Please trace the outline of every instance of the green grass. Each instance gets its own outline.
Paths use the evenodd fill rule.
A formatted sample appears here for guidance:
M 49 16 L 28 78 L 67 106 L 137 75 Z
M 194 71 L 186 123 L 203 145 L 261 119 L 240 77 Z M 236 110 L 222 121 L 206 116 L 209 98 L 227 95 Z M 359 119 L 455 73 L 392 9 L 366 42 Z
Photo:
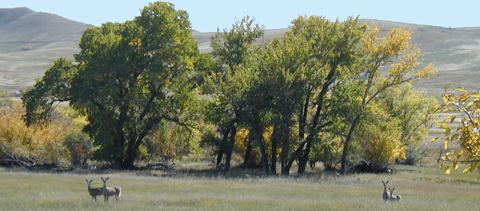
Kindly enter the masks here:
M 323 174 L 318 174 L 300 178 L 255 178 L 196 177 L 181 175 L 164 177 L 146 176 L 138 176 L 139 172 L 104 174 L 69 174 L 35 173 L 22 171 L 0 170 L 0 210 L 7 210 L 330 210 L 334 209 L 371 210 L 479 210 L 478 197 L 480 193 L 480 177 L 478 173 L 466 175 L 455 172 L 450 176 L 443 175 L 440 169 L 428 167 L 407 167 L 399 166 L 399 171 L 393 175 L 378 175 L 368 174 L 339 177 Z M 117 185 L 123 188 L 121 201 L 117 204 L 114 200 L 105 205 L 101 196 L 96 203 L 90 200 L 85 182 L 85 178 L 95 178 L 95 187 L 100 185 L 100 176 L 110 176 L 110 185 Z M 396 193 L 403 196 L 400 203 L 386 203 L 382 201 L 382 187 L 381 180 L 390 180 L 396 188 Z

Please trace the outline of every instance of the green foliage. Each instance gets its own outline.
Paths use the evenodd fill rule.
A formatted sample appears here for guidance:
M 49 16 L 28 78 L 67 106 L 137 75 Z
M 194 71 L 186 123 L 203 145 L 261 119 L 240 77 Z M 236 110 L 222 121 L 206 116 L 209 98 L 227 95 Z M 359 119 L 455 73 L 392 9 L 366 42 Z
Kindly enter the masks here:
M 358 89 L 360 93 L 354 100 L 356 108 L 353 110 L 359 113 L 354 114 L 351 120 L 347 119 L 349 126 L 345 141 L 342 158 L 342 172 L 346 174 L 348 166 L 349 148 L 357 128 L 359 127 L 369 111 L 382 110 L 372 106 L 378 98 L 390 89 L 415 80 L 428 77 L 436 72 L 431 64 L 418 69 L 420 62 L 421 50 L 416 46 L 411 44 L 411 32 L 403 29 L 392 29 L 389 33 L 384 36 L 380 36 L 379 29 L 375 28 L 367 30 L 362 39 L 361 58 L 354 66 L 355 75 L 351 83 L 346 83 L 346 85 L 353 85 L 354 89 Z M 385 128 L 393 128 L 387 125 L 382 126 Z M 374 136 L 385 142 L 381 137 Z M 389 149 L 394 149 L 394 146 Z
M 10 100 L 8 99 L 7 92 L 5 90 L 1 89 L 0 89 L 0 107 L 2 107 L 6 106 L 10 104 Z
M 253 42 L 257 39 L 262 36 L 264 32 L 261 26 L 254 24 L 254 19 L 248 16 L 241 19 L 242 20 L 233 24 L 231 30 L 224 29 L 223 32 L 218 31 L 216 35 L 212 37 L 211 44 L 212 50 L 212 54 L 214 57 L 220 64 L 228 66 L 229 71 L 235 71 L 235 68 L 240 65 L 245 63 L 250 53 Z
M 146 6 L 134 20 L 123 23 L 106 23 L 99 27 L 90 28 L 85 31 L 80 42 L 80 52 L 75 55 L 75 64 L 64 59 L 58 60 L 33 89 L 24 94 L 23 101 L 27 110 L 26 123 L 30 124 L 48 119 L 54 102 L 69 100 L 72 106 L 89 120 L 85 130 L 94 140 L 94 145 L 99 146 L 96 153 L 104 160 L 113 161 L 120 168 L 132 168 L 139 148 L 144 142 L 145 137 L 162 121 L 171 121 L 186 126 L 190 125 L 187 120 L 194 116 L 190 111 L 190 105 L 195 104 L 195 87 L 193 70 L 198 50 L 195 42 L 191 35 L 191 27 L 186 11 L 175 10 L 172 4 L 158 2 Z
M 410 150 L 416 149 L 421 142 L 428 134 L 433 122 L 433 117 L 437 105 L 435 99 L 415 90 L 411 84 L 407 83 L 391 88 L 387 90 L 367 107 L 369 110 L 363 112 L 364 119 L 359 127 L 359 129 L 355 135 L 355 139 L 359 141 L 363 147 L 365 158 L 380 164 L 388 165 L 394 163 L 394 161 L 402 161 L 408 159 L 412 162 L 417 162 L 410 159 L 418 159 L 410 156 L 408 152 L 415 153 Z
M 417 163 L 421 161 L 425 156 L 424 152 L 421 151 L 419 147 L 411 146 L 409 146 L 406 153 L 406 157 L 404 161 L 401 161 L 402 164 L 411 165 L 417 165 Z
M 73 132 L 71 133 L 66 135 L 64 140 L 64 144 L 67 148 L 70 154 L 70 159 L 71 163 L 73 166 L 82 165 L 86 165 L 87 160 L 90 158 L 93 150 L 93 142 L 90 137 L 86 134 L 81 132 Z
M 384 95 L 379 98 L 383 101 L 386 110 L 391 118 L 397 119 L 400 123 L 401 133 L 401 143 L 408 146 L 416 146 L 425 138 L 433 124 L 434 120 L 435 120 L 434 115 L 438 106 L 436 99 L 421 92 L 414 89 L 412 83 L 408 83 L 387 90 Z
M 209 71 L 207 87 L 211 98 L 206 110 L 207 121 L 215 125 L 217 129 L 222 135 L 222 142 L 218 145 L 217 154 L 218 158 L 217 165 L 221 162 L 221 157 L 226 154 L 225 163 L 226 165 L 225 170 L 229 170 L 231 157 L 235 142 L 236 130 L 245 119 L 245 110 L 247 103 L 246 93 L 251 89 L 251 81 L 253 76 L 250 72 L 249 68 L 253 61 L 254 49 L 253 45 L 254 41 L 263 35 L 263 28 L 254 22 L 254 18 L 246 17 L 239 21 L 233 24 L 231 29 L 219 32 L 211 39 L 211 45 L 213 50 L 212 55 L 214 62 L 213 69 Z M 230 140 L 226 139 L 230 136 Z
M 341 139 L 338 137 L 333 137 L 329 134 L 323 136 L 321 141 L 317 141 L 313 148 L 311 153 L 310 162 L 314 162 L 321 161 L 324 165 L 327 170 L 335 170 L 338 163 L 340 159 L 341 153 Z
M 23 118 L 28 126 L 38 123 L 47 123 L 52 117 L 51 115 L 55 106 L 55 103 L 70 100 L 70 91 L 72 79 L 76 74 L 77 72 L 76 68 L 71 61 L 64 58 L 60 58 L 47 70 L 41 80 L 38 81 L 33 88 L 28 90 L 23 94 L 22 99 L 23 104 L 26 110 L 26 114 Z
M 234 23 L 230 29 L 220 30 L 211 38 L 212 53 L 199 54 L 187 13 L 174 8 L 171 3 L 152 3 L 142 10 L 140 16 L 123 23 L 108 23 L 86 30 L 80 41 L 80 52 L 74 56 L 74 61 L 58 59 L 36 85 L 25 93 L 22 99 L 27 112 L 23 119 L 29 125 L 48 123 L 58 102 L 68 101 L 75 112 L 71 117 L 83 127 L 90 140 L 77 130 L 67 137 L 66 146 L 73 152 L 85 147 L 85 157 L 89 157 L 92 147 L 83 146 L 93 139 L 94 158 L 111 162 L 121 168 L 132 168 L 136 160 L 147 161 L 164 158 L 179 159 L 200 153 L 203 146 L 215 146 L 217 168 L 225 159 L 225 170 L 229 169 L 233 153 L 245 155 L 244 163 L 260 161 L 266 173 L 276 173 L 276 158 L 280 158 L 282 174 L 288 175 L 294 161 L 299 160 L 298 173 L 304 173 L 307 160 L 323 161 L 329 168 L 334 168 L 340 159 L 345 171 L 348 160 L 364 158 L 383 164 L 406 159 L 407 149 L 413 149 L 425 136 L 431 124 L 435 101 L 416 91 L 407 83 L 430 76 L 436 70 L 431 66 L 420 67 L 421 50 L 411 43 L 411 32 L 396 28 L 382 36 L 378 29 L 365 26 L 355 17 L 342 21 L 333 21 L 317 16 L 296 18 L 284 36 L 262 43 L 255 43 L 263 34 L 263 27 L 255 23 L 254 18 L 246 17 Z
M 361 125 L 358 130 L 354 139 L 358 139 L 361 146 L 364 151 L 364 158 L 368 160 L 372 161 L 378 164 L 384 165 L 393 164 L 396 159 L 405 159 L 405 147 L 401 144 L 400 139 L 401 134 L 399 130 L 399 122 L 395 120 L 385 119 L 366 118 Z

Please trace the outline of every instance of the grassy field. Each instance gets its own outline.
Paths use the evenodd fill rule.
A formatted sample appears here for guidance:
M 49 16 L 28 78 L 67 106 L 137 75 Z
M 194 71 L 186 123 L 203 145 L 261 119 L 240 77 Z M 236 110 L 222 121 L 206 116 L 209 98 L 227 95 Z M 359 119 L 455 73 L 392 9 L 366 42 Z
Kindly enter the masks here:
M 156 172 L 134 172 L 103 174 L 39 173 L 0 169 L 0 210 L 7 210 L 333 210 L 353 209 L 358 210 L 480 210 L 480 177 L 479 173 L 464 175 L 456 172 L 449 176 L 443 175 L 440 169 L 432 167 L 413 167 L 397 166 L 398 172 L 392 175 L 380 175 L 366 174 L 341 177 L 324 174 L 317 174 L 299 178 L 267 177 L 269 178 L 252 177 L 232 178 L 177 175 L 173 176 L 150 176 Z M 95 204 L 87 193 L 86 178 L 95 178 L 95 186 L 100 186 L 100 176 L 110 176 L 109 185 L 117 185 L 123 188 L 121 201 L 117 204 L 114 200 L 105 205 L 101 196 Z M 396 188 L 396 193 L 403 196 L 400 203 L 386 203 L 381 200 L 383 188 L 380 180 L 390 180 Z

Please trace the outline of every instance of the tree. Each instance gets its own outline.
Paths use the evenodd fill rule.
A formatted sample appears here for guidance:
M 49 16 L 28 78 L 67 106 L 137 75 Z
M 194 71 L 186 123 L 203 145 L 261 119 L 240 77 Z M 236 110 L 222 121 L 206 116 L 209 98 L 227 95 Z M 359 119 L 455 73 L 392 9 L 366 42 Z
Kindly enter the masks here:
M 195 61 L 198 51 L 195 40 L 191 36 L 191 27 L 186 11 L 175 10 L 173 4 L 158 2 L 146 6 L 134 20 L 123 23 L 106 23 L 101 26 L 87 29 L 80 40 L 80 52 L 74 56 L 75 63 L 64 59 L 58 59 L 32 89 L 26 92 L 22 98 L 26 110 L 25 121 L 30 125 L 49 119 L 49 115 L 57 102 L 69 101 L 70 105 L 88 118 L 88 124 L 84 129 L 94 140 L 103 159 L 113 161 L 116 167 L 126 169 L 134 168 L 134 162 L 137 158 L 139 148 L 148 134 L 161 122 L 170 121 L 188 127 L 187 117 L 191 115 L 189 109 L 194 100 L 195 87 L 193 71 Z
M 341 161 L 341 170 L 343 174 L 347 173 L 350 146 L 356 130 L 360 124 L 368 107 L 382 94 L 390 88 L 398 86 L 407 82 L 411 82 L 417 79 L 427 77 L 436 71 L 431 65 L 421 68 L 417 68 L 420 64 L 421 50 L 416 46 L 411 44 L 411 32 L 401 29 L 393 29 L 384 37 L 379 37 L 379 29 L 374 28 L 369 30 L 364 36 L 362 42 L 363 47 L 361 53 L 362 57 L 352 70 L 358 74 L 353 79 L 351 83 L 346 84 L 351 85 L 353 90 L 360 93 L 359 97 L 354 97 L 350 103 L 357 106 L 352 111 L 353 115 L 348 120 L 349 128 L 346 134 L 343 149 Z
M 313 16 L 308 18 L 299 17 L 293 21 L 292 32 L 292 37 L 301 37 L 307 45 L 308 52 L 302 62 L 307 61 L 306 68 L 307 80 L 305 84 L 303 101 L 301 109 L 298 114 L 299 124 L 299 145 L 293 154 L 288 164 L 288 169 L 292 164 L 293 160 L 299 158 L 298 174 L 304 173 L 311 149 L 316 139 L 318 141 L 319 133 L 332 123 L 328 110 L 331 110 L 331 104 L 328 105 L 329 95 L 339 80 L 344 80 L 352 75 L 349 71 L 351 65 L 357 63 L 359 48 L 359 43 L 366 27 L 359 23 L 358 19 L 354 18 L 349 18 L 343 22 L 332 22 L 320 17 Z
M 274 126 L 274 136 L 272 142 L 272 158 L 276 157 L 276 147 L 281 146 L 280 162 L 281 166 L 282 175 L 288 175 L 289 170 L 287 166 L 292 137 L 292 133 L 291 129 L 294 124 L 293 116 L 299 108 L 299 104 L 303 93 L 303 86 L 305 83 L 305 77 L 302 73 L 302 68 L 297 66 L 298 64 L 297 60 L 301 55 L 302 48 L 294 44 L 298 44 L 285 37 L 280 39 L 275 40 L 264 48 L 260 56 L 261 60 L 260 70 L 261 76 L 259 85 L 264 88 L 266 92 L 262 100 L 270 100 L 270 105 L 268 108 L 272 115 L 272 123 Z M 273 166 L 275 164 L 274 160 L 271 161 Z M 271 172 L 275 172 L 274 168 Z
M 418 146 L 424 140 L 436 119 L 436 111 L 438 107 L 438 103 L 435 98 L 415 89 L 411 83 L 407 83 L 400 86 L 389 89 L 383 95 L 378 98 L 385 106 L 386 111 L 388 111 L 389 117 L 398 121 L 401 134 L 400 139 L 402 146 L 406 148 L 406 159 L 413 158 L 411 153 L 416 153 L 419 151 Z M 407 162 L 416 162 L 412 160 Z
M 294 161 L 300 159 L 298 173 L 303 174 L 312 147 L 322 129 L 329 124 L 326 102 L 332 88 L 339 78 L 343 78 L 348 71 L 347 67 L 355 62 L 357 47 L 364 29 L 357 19 L 351 18 L 343 22 L 338 21 L 333 22 L 321 17 L 314 16 L 310 17 L 299 17 L 293 21 L 289 31 L 281 38 L 275 40 L 265 46 L 258 54 L 259 61 L 258 70 L 260 77 L 257 86 L 264 90 L 263 100 L 267 100 L 267 109 L 272 115 L 272 121 L 274 132 L 272 143 L 271 171 L 275 174 L 276 151 L 277 144 L 281 147 L 280 161 L 282 174 L 287 176 Z M 292 131 L 294 126 L 298 127 L 298 131 Z M 296 147 L 292 151 L 291 147 Z
M 230 162 L 232 155 L 235 142 L 236 132 L 240 123 L 243 114 L 242 109 L 245 104 L 244 94 L 248 87 L 248 79 L 249 75 L 244 71 L 251 61 L 252 50 L 254 41 L 263 35 L 263 31 L 262 27 L 254 23 L 254 18 L 246 17 L 240 21 L 233 24 L 230 30 L 225 29 L 223 32 L 218 31 L 211 41 L 211 46 L 213 50 L 212 55 L 216 63 L 217 68 L 212 71 L 209 78 L 213 88 L 211 91 L 212 100 L 209 106 L 209 110 L 207 115 L 211 122 L 217 125 L 219 131 L 222 135 L 222 139 L 218 151 L 216 164 L 218 168 L 223 159 L 223 155 L 225 155 L 225 166 L 224 170 L 228 171 L 230 167 Z
M 458 169 L 461 162 L 467 166 L 463 170 L 464 173 L 476 171 L 475 170 L 480 168 L 480 93 L 466 90 L 462 88 L 458 88 L 455 92 L 446 92 L 442 98 L 443 102 L 442 106 L 439 111 L 452 114 L 448 118 L 444 120 L 439 124 L 440 128 L 444 129 L 444 148 L 446 152 L 441 158 L 441 164 L 445 169 L 445 173 L 449 174 L 452 169 Z M 455 144 L 459 145 L 456 148 L 451 146 Z

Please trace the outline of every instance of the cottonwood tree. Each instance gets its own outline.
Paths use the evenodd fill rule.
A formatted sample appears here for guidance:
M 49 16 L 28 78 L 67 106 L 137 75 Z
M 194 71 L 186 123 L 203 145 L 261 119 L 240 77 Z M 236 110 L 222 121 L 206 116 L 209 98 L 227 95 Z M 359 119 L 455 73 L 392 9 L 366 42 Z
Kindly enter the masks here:
M 188 127 L 189 108 L 194 101 L 195 85 L 193 81 L 195 59 L 198 53 L 197 45 L 191 34 L 191 26 L 186 11 L 175 10 L 173 4 L 158 2 L 146 6 L 138 17 L 124 23 L 106 23 L 99 27 L 90 28 L 85 31 L 80 42 L 80 52 L 74 56 L 75 62 L 64 59 L 57 60 L 34 87 L 26 92 L 22 98 L 26 110 L 25 121 L 30 125 L 48 120 L 57 102 L 68 101 L 70 105 L 88 118 L 88 124 L 84 129 L 94 140 L 100 154 L 107 160 L 113 161 L 116 167 L 126 169 L 134 168 L 134 163 L 137 158 L 139 146 L 143 143 L 146 136 L 162 121 L 174 122 Z
M 289 32 L 282 37 L 275 39 L 260 48 L 255 56 L 256 60 L 251 75 L 256 76 L 252 82 L 251 102 L 247 104 L 256 110 L 251 116 L 255 118 L 264 117 L 264 121 L 257 118 L 256 122 L 261 122 L 265 125 L 272 124 L 273 130 L 271 145 L 270 173 L 276 174 L 276 163 L 278 148 L 281 148 L 280 155 L 281 171 L 283 175 L 288 175 L 294 160 L 300 159 L 299 168 L 299 174 L 304 172 L 306 163 L 309 159 L 310 149 L 320 130 L 328 124 L 325 102 L 330 91 L 337 79 L 344 77 L 348 71 L 346 67 L 354 63 L 361 36 L 365 28 L 355 19 L 351 18 L 343 22 L 338 21 L 333 22 L 321 17 L 314 16 L 310 17 L 300 17 L 294 20 Z M 263 155 L 265 143 L 258 141 L 262 155 L 262 162 L 264 166 L 268 163 Z M 298 125 L 298 132 L 292 129 Z M 265 117 L 270 117 L 267 122 Z
M 355 64 L 358 57 L 360 42 L 362 36 L 365 31 L 366 27 L 359 23 L 358 19 L 354 18 L 349 18 L 343 22 L 337 21 L 333 22 L 321 17 L 312 16 L 307 18 L 300 17 L 293 21 L 291 36 L 302 39 L 306 46 L 307 52 L 300 62 L 304 62 L 306 70 L 307 80 L 305 84 L 303 97 L 301 101 L 301 108 L 298 112 L 298 124 L 299 144 L 288 163 L 287 168 L 291 167 L 293 160 L 299 158 L 298 174 L 304 173 L 305 169 L 310 153 L 312 147 L 318 139 L 319 133 L 332 123 L 329 113 L 332 104 L 327 103 L 332 90 L 339 80 L 344 80 L 353 75 L 350 70 L 351 65 Z
M 209 77 L 209 83 L 211 84 L 210 95 L 212 99 L 207 112 L 207 118 L 216 125 L 222 137 L 221 142 L 217 151 L 216 165 L 219 167 L 225 154 L 225 164 L 224 171 L 230 170 L 230 163 L 234 147 L 236 134 L 243 115 L 242 109 L 245 105 L 245 93 L 249 86 L 248 81 L 249 75 L 244 72 L 251 61 L 251 57 L 254 41 L 263 36 L 263 28 L 259 25 L 254 23 L 254 19 L 249 17 L 244 17 L 243 19 L 233 24 L 231 30 L 224 29 L 221 33 L 219 30 L 211 40 L 212 55 L 216 64 Z
M 414 81 L 420 78 L 428 77 L 436 71 L 430 64 L 425 67 L 417 67 L 421 64 L 420 57 L 422 54 L 419 48 L 411 43 L 411 32 L 401 29 L 393 29 L 384 37 L 379 36 L 380 29 L 376 28 L 372 28 L 366 32 L 361 42 L 363 46 L 361 53 L 363 55 L 358 64 L 355 65 L 357 76 L 349 83 L 358 97 L 353 97 L 349 103 L 356 106 L 351 111 L 352 115 L 347 121 L 349 125 L 345 137 L 341 162 L 341 170 L 343 174 L 347 174 L 350 149 L 351 143 L 357 128 L 360 124 L 368 107 L 382 94 L 389 89 L 405 83 Z

